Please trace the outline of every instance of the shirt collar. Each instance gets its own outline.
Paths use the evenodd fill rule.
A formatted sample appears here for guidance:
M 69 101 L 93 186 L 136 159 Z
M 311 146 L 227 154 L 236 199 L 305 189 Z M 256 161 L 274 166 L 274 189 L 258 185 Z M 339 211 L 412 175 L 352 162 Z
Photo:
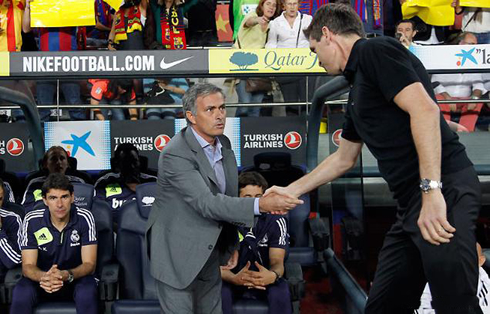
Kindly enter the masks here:
M 70 218 L 67 224 L 64 229 L 76 223 L 77 222 L 76 207 L 74 204 L 72 204 L 70 210 Z M 44 216 L 45 223 L 46 223 L 48 227 L 53 228 L 55 228 L 51 221 L 50 212 L 48 207 L 46 205 Z
M 348 60 L 345 68 L 343 72 L 343 74 L 348 81 L 352 84 L 354 79 L 355 73 L 357 70 L 360 55 L 361 51 L 360 50 L 362 44 L 368 40 L 364 38 L 361 38 L 355 42 L 353 46 Z
M 192 131 L 198 142 L 203 149 L 209 146 L 211 146 L 212 145 L 208 142 L 194 130 L 192 126 L 190 128 Z M 215 138 L 215 146 L 218 151 L 221 152 L 221 148 L 222 146 L 218 138 L 216 136 Z

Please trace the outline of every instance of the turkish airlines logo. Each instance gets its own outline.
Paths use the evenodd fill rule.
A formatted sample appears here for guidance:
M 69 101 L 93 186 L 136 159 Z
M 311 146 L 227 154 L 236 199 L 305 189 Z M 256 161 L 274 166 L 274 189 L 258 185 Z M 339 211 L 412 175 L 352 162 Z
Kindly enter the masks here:
M 9 154 L 15 157 L 16 156 L 18 156 L 22 154 L 24 150 L 24 144 L 20 139 L 16 138 L 11 138 L 7 143 L 7 150 Z
M 342 129 L 337 129 L 332 135 L 332 143 L 336 146 L 338 147 L 340 143 L 341 133 L 342 135 Z
M 156 136 L 154 143 L 155 148 L 160 152 L 161 152 L 171 139 L 168 135 L 163 134 Z
M 302 139 L 301 135 L 297 132 L 296 131 L 292 131 L 288 133 L 287 133 L 284 140 L 285 146 L 289 149 L 294 150 L 300 147 L 302 143 Z

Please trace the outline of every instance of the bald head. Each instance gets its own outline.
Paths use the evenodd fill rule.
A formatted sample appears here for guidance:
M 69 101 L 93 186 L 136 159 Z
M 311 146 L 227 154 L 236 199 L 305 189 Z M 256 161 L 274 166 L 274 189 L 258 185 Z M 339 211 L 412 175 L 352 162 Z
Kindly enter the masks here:
M 477 37 L 472 33 L 468 32 L 464 34 L 464 35 L 459 43 L 461 45 L 474 45 L 478 43 Z

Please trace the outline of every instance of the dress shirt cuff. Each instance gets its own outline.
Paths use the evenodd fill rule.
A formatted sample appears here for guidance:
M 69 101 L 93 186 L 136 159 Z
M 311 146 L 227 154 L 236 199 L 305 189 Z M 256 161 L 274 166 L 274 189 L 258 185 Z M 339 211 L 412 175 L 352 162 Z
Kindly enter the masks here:
M 254 203 L 254 215 L 261 215 L 259 207 L 259 198 L 255 198 Z
M 438 86 L 434 88 L 434 93 L 437 94 L 443 94 L 441 93 L 446 92 L 446 88 L 441 84 L 439 85 Z

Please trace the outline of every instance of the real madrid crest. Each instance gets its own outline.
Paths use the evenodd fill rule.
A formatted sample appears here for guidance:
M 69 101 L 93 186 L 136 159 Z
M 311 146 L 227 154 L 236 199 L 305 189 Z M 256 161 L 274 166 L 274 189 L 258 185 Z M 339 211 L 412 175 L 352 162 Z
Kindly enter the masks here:
M 78 242 L 80 239 L 80 237 L 77 230 L 73 230 L 70 237 L 72 243 L 73 242 Z

